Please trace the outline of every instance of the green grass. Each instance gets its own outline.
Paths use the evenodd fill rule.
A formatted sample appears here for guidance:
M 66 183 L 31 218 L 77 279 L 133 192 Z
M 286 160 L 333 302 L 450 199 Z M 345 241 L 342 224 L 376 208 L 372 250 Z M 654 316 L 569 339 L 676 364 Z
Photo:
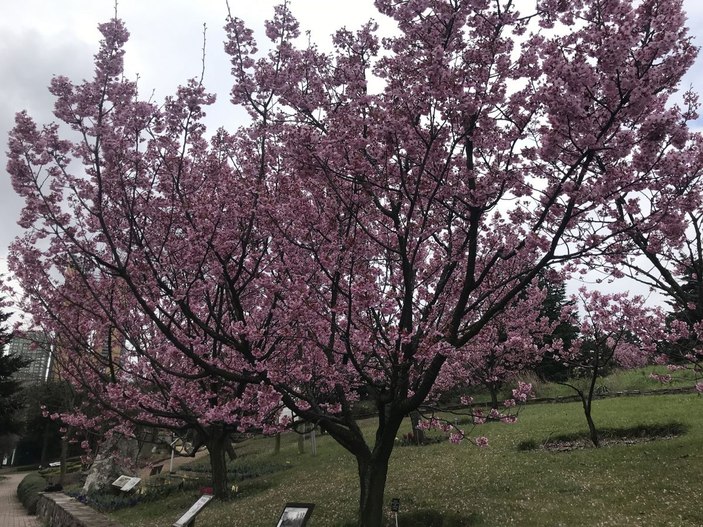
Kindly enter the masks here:
M 454 446 L 445 442 L 422 447 L 395 448 L 386 489 L 386 503 L 394 496 L 401 500 L 400 526 L 409 527 L 413 525 L 530 526 L 703 526 L 703 511 L 699 508 L 703 494 L 699 476 L 703 473 L 703 421 L 700 417 L 703 400 L 695 395 L 670 395 L 605 399 L 594 402 L 594 418 L 599 428 L 638 427 L 680 422 L 688 432 L 673 439 L 559 453 L 517 450 L 518 443 L 529 440 L 540 442 L 552 436 L 585 432 L 587 426 L 579 403 L 531 405 L 523 409 L 516 425 L 486 424 L 475 431 L 490 438 L 490 447 L 481 450 L 469 444 Z M 354 526 L 358 494 L 355 460 L 328 437 L 318 437 L 318 457 L 297 453 L 296 436 L 285 434 L 280 455 L 273 456 L 273 438 L 252 439 L 238 446 L 239 459 L 232 465 L 236 473 L 238 467 L 288 467 L 238 481 L 240 493 L 232 502 L 210 504 L 199 517 L 197 523 L 211 527 L 267 527 L 274 525 L 285 501 L 315 502 L 316 506 L 309 527 Z M 197 491 L 178 492 L 162 500 L 115 512 L 111 516 L 127 527 L 169 527 L 197 498 Z M 373 423 L 371 419 L 364 424 L 371 434 Z M 409 423 L 405 423 L 399 435 L 409 431 Z
M 694 372 L 688 368 L 672 374 L 672 381 L 666 384 L 662 384 L 650 378 L 651 373 L 665 374 L 670 373 L 665 366 L 646 366 L 646 367 L 630 370 L 615 369 L 611 374 L 598 379 L 596 385 L 598 393 L 613 394 L 618 392 L 633 391 L 647 392 L 664 388 L 675 388 L 692 387 L 697 383 Z M 545 383 L 539 380 L 535 374 L 526 373 L 519 378 L 533 385 L 533 391 L 536 398 L 549 398 L 574 396 L 576 392 L 567 386 L 554 383 Z M 468 390 L 468 394 L 473 396 L 475 401 L 481 403 L 490 402 L 490 397 L 482 387 L 477 387 Z M 505 400 L 511 396 L 511 391 L 517 383 L 508 383 L 500 393 L 499 400 Z M 587 380 L 572 380 L 568 381 L 586 390 Z

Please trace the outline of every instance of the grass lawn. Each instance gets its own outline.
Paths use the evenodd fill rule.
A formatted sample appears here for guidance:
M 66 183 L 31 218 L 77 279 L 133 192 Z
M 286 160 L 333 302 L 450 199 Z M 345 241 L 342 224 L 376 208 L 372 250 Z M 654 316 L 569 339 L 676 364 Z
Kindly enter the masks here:
M 542 451 L 517 451 L 517 444 L 526 439 L 542 441 L 553 435 L 587 430 L 580 403 L 531 405 L 523 409 L 517 424 L 487 424 L 475 431 L 490 438 L 490 446 L 482 450 L 469 444 L 455 446 L 445 442 L 422 447 L 398 447 L 394 450 L 386 490 L 386 503 L 396 496 L 401 502 L 399 525 L 407 526 L 403 519 L 418 511 L 432 511 L 455 519 L 442 525 L 508 526 L 702 526 L 703 422 L 701 415 L 703 399 L 695 395 L 670 395 L 605 399 L 594 402 L 594 420 L 601 427 L 623 427 L 679 421 L 689 428 L 685 435 L 671 439 L 558 453 Z M 286 501 L 314 502 L 316 506 L 309 527 L 354 526 L 358 489 L 355 460 L 326 436 L 318 438 L 318 456 L 298 453 L 295 435 L 285 434 L 280 454 L 273 456 L 273 438 L 255 438 L 237 446 L 239 457 L 233 464 L 235 472 L 257 476 L 238 481 L 240 493 L 231 503 L 212 502 L 198 518 L 197 524 L 212 527 L 273 527 Z M 157 502 L 142 504 L 112 513 L 112 517 L 127 527 L 168 527 L 198 498 L 198 491 L 181 491 Z M 411 431 L 408 422 L 400 433 Z M 366 422 L 371 434 L 373 421 Z
M 696 382 L 696 377 L 693 371 L 689 369 L 676 372 L 672 375 L 672 382 L 665 384 L 660 384 L 649 377 L 651 373 L 663 374 L 672 373 L 664 366 L 648 366 L 629 370 L 616 369 L 607 376 L 599 378 L 596 385 L 598 393 L 613 393 L 621 391 L 638 391 L 647 392 L 663 388 L 675 388 L 692 387 Z M 539 398 L 549 398 L 569 396 L 574 396 L 575 392 L 569 387 L 554 383 L 541 382 L 535 374 L 525 373 L 521 380 L 532 383 L 534 395 Z M 484 388 L 479 386 L 469 389 L 469 394 L 473 396 L 476 402 L 490 402 L 490 397 Z M 511 397 L 511 389 L 515 387 L 515 383 L 507 383 L 500 393 L 499 399 L 503 400 Z M 577 384 L 580 388 L 587 389 L 587 379 L 576 380 L 570 379 L 570 383 Z

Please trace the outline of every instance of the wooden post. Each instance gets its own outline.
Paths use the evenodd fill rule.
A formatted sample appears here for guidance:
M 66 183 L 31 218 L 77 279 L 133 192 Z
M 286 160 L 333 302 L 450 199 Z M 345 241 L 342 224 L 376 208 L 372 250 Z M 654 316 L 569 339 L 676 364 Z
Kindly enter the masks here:
M 305 450 L 304 442 L 305 438 L 305 436 L 304 432 L 298 434 L 298 453 L 300 454 L 304 454 Z

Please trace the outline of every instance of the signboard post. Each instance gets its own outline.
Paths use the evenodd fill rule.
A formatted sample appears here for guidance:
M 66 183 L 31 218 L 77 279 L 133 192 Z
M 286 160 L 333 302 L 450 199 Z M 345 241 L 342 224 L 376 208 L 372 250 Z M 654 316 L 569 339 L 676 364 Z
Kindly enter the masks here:
M 311 503 L 286 503 L 276 526 L 277 527 L 305 527 L 311 515 L 315 505 Z
M 133 490 L 136 486 L 142 479 L 138 477 L 132 477 L 124 475 L 120 475 L 111 485 L 114 487 L 119 488 L 120 491 L 127 492 Z
M 316 456 L 317 454 L 316 430 L 314 426 L 313 427 L 310 434 L 311 450 L 312 456 Z
M 398 515 L 400 504 L 400 500 L 397 498 L 393 498 L 391 501 L 391 511 L 394 513 L 395 517 L 395 523 L 396 527 L 398 527 Z
M 187 512 L 172 525 L 172 527 L 194 527 L 196 517 L 209 502 L 213 499 L 212 495 L 204 494 L 190 507 Z
M 129 481 L 122 486 L 121 491 L 126 492 L 127 492 L 133 489 L 141 481 L 141 478 L 137 477 L 133 477 L 129 479 Z
M 121 475 L 114 481 L 113 481 L 111 485 L 116 487 L 120 489 L 121 491 L 122 487 L 132 478 L 130 476 L 122 475 Z

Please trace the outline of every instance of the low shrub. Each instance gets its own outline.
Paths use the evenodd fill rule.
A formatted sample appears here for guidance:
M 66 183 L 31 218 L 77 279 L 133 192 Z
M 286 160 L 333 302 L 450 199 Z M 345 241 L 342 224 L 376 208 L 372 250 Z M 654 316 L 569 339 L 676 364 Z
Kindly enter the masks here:
M 121 493 L 117 494 L 111 488 L 100 492 L 90 492 L 86 494 L 79 488 L 66 490 L 65 493 L 100 512 L 107 513 L 134 506 L 140 504 L 159 501 L 177 493 L 188 492 L 195 490 L 200 490 L 211 481 L 207 478 L 169 478 L 164 476 L 154 478 L 148 482 L 143 482 L 141 487 L 128 493 Z
M 74 497 L 79 501 L 102 513 L 115 511 L 124 508 L 134 506 L 141 502 L 140 496 L 136 494 L 124 495 L 117 495 L 110 493 L 91 493 L 87 495 L 81 494 Z
M 48 481 L 39 474 L 35 472 L 33 472 L 26 475 L 17 487 L 17 496 L 29 514 L 33 515 L 36 514 L 37 504 L 39 497 L 39 493 L 44 491 L 44 490 L 48 485 Z
M 13 470 L 16 472 L 32 472 L 36 471 L 40 468 L 39 465 L 35 463 L 36 464 L 32 464 L 17 466 L 13 466 Z
M 228 475 L 234 481 L 240 482 L 245 480 L 259 477 L 264 475 L 268 475 L 283 471 L 291 468 L 290 465 L 280 462 L 273 462 L 255 458 L 243 459 L 239 457 L 228 464 Z M 205 459 L 180 467 L 180 472 L 187 472 L 209 474 L 211 471 L 208 459 Z

